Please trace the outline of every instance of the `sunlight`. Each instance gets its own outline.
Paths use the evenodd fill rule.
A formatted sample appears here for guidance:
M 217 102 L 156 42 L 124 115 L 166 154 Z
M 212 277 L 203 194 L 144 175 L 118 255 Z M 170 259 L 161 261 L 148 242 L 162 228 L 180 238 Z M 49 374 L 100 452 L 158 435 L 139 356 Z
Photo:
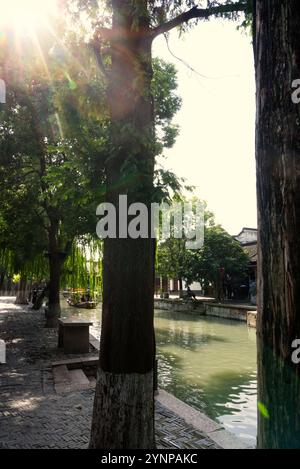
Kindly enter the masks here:
M 57 4 L 57 0 L 0 0 L 0 27 L 11 27 L 18 33 L 26 32 L 29 30 L 31 31 L 43 25 L 47 18 L 54 14 L 56 12 Z

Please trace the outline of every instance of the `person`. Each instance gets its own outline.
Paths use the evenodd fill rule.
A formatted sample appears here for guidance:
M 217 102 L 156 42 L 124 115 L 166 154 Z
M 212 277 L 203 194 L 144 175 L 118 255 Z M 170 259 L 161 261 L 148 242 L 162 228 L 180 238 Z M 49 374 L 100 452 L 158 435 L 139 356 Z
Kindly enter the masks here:
M 196 300 L 196 297 L 194 293 L 190 288 L 190 286 L 188 286 L 187 289 L 187 293 L 188 297 L 191 297 Z

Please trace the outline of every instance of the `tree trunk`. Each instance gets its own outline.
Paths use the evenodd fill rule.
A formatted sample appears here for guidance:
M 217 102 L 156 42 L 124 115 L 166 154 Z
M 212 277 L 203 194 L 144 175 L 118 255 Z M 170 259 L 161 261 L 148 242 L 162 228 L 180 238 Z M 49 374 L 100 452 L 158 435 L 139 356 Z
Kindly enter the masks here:
M 4 288 L 5 274 L 6 276 L 5 270 L 3 270 L 2 272 L 1 270 L 0 277 L 0 292 L 2 292 Z
M 300 106 L 292 102 L 292 81 L 300 78 L 300 0 L 257 0 L 255 32 L 256 31 L 255 45 L 257 97 L 256 155 L 257 163 L 258 217 L 258 320 L 257 328 L 258 338 L 258 401 L 264 406 L 258 415 L 258 448 L 300 448 L 300 397 L 299 366 L 292 362 L 292 342 L 300 336 L 300 136 Z
M 17 295 L 16 299 L 15 304 L 22 305 L 27 304 L 27 278 L 23 275 L 21 275 L 21 276 L 18 288 Z
M 33 306 L 32 305 L 32 310 L 38 310 L 42 307 L 45 296 L 49 293 L 48 292 L 49 289 L 48 284 L 38 295 L 36 300 Z
M 58 236 L 58 222 L 52 220 L 50 225 L 49 232 L 49 271 L 50 275 L 49 284 L 49 297 L 48 306 L 46 310 L 46 327 L 57 327 L 59 317 L 61 313 L 60 304 L 60 289 L 61 267 L 61 255 L 59 251 L 58 242 L 57 240 Z
M 117 235 L 117 239 L 105 239 L 103 285 L 104 291 L 100 358 L 94 408 L 90 447 L 106 449 L 119 448 L 154 448 L 154 407 L 153 384 L 154 342 L 153 312 L 154 308 L 154 256 L 155 244 L 152 239 L 123 239 Z M 154 116 L 151 92 L 152 67 L 151 42 L 144 34 L 149 26 L 147 15 L 141 14 L 142 4 L 146 7 L 147 2 L 139 2 L 139 14 L 130 0 L 116 0 L 112 2 L 113 8 L 113 30 L 122 34 L 112 45 L 112 66 L 109 92 L 109 105 L 112 123 L 112 137 L 114 152 L 107 165 L 107 201 L 113 203 L 119 211 L 118 194 L 128 194 L 128 204 L 135 202 L 144 202 L 149 208 L 153 191 L 153 177 L 154 159 L 153 140 Z M 133 28 L 139 28 L 139 34 L 132 34 Z

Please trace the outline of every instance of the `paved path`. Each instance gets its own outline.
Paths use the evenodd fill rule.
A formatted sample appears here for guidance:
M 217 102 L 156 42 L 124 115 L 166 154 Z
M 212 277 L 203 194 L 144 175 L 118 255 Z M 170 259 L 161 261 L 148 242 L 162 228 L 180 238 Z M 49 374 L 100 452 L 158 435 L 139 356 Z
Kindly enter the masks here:
M 42 311 L 37 312 L 29 311 L 13 304 L 14 298 L 0 297 L 0 338 L 5 340 L 7 347 L 7 364 L 0 364 L 0 448 L 87 448 L 89 437 L 94 389 L 90 389 L 59 395 L 55 394 L 51 363 L 67 357 L 57 349 L 57 334 L 55 330 L 43 328 L 44 316 Z M 157 402 L 156 407 L 156 436 L 158 448 L 190 448 L 195 449 L 218 448 L 218 446 L 204 434 L 195 429 L 176 414 Z

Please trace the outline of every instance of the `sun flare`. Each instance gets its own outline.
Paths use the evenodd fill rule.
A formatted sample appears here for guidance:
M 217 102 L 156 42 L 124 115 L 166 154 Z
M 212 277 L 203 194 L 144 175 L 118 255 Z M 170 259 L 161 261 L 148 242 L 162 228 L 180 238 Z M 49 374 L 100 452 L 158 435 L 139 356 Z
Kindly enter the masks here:
M 20 33 L 36 29 L 43 26 L 43 25 L 48 19 L 51 16 L 56 12 L 57 4 L 57 0 L 0 0 L 0 27 L 7 27 L 14 30 L 15 32 Z

